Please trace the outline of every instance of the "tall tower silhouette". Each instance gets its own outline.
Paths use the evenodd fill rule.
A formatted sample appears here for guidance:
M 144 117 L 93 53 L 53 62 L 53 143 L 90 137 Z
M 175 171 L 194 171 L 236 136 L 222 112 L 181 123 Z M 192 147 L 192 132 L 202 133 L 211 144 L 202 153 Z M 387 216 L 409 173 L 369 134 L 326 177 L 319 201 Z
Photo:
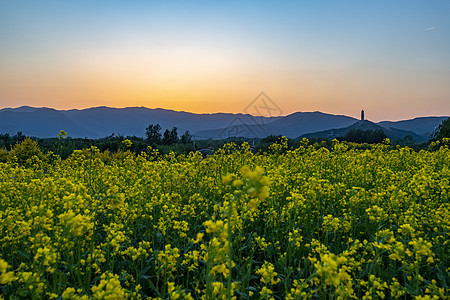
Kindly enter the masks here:
M 364 110 L 361 110 L 361 121 L 364 121 Z

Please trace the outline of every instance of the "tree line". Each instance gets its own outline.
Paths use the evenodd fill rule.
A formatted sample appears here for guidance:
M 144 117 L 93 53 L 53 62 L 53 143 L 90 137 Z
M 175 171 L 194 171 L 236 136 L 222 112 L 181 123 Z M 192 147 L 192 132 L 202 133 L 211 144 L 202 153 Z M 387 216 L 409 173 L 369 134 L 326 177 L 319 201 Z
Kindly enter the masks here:
M 186 144 L 188 143 L 192 143 L 192 136 L 188 130 L 184 132 L 184 134 L 179 138 L 178 136 L 177 127 L 173 127 L 172 130 L 166 129 L 163 134 L 161 132 L 162 128 L 158 123 L 156 124 L 150 124 L 146 129 L 145 135 L 148 143 L 151 145 L 172 145 L 178 143 Z
M 23 157 L 28 157 L 30 153 L 36 153 L 36 146 L 44 153 L 53 153 L 58 155 L 62 158 L 66 158 L 76 150 L 87 149 L 93 146 L 102 152 L 117 153 L 129 151 L 138 154 L 149 150 L 149 146 L 153 149 L 157 149 L 161 155 L 166 154 L 171 151 L 184 154 L 204 148 L 220 149 L 224 144 L 232 142 L 239 145 L 246 142 L 252 145 L 251 150 L 257 152 L 267 152 L 273 143 L 281 143 L 285 140 L 280 136 L 271 136 L 256 139 L 238 137 L 216 140 L 211 139 L 205 140 L 196 140 L 194 144 L 192 135 L 187 130 L 180 137 L 176 126 L 163 132 L 160 124 L 150 124 L 146 129 L 144 137 L 117 135 L 113 134 L 107 137 L 98 139 L 78 138 L 67 137 L 64 131 L 54 138 L 27 138 L 21 131 L 14 135 L 7 134 L 0 134 L 0 162 L 6 161 L 8 157 L 21 157 L 21 152 Z M 387 135 L 381 130 L 352 130 L 337 139 L 355 144 L 350 147 L 369 148 L 371 144 L 383 142 Z M 450 138 L 450 117 L 439 125 L 435 132 L 432 140 L 421 144 L 416 144 L 410 135 L 396 141 L 392 141 L 391 145 L 407 146 L 415 150 L 426 149 L 432 149 L 439 146 L 439 141 L 445 138 Z M 313 138 L 308 141 L 308 146 L 321 147 L 332 149 L 333 142 L 325 138 Z M 289 148 L 297 148 L 303 143 L 300 139 L 286 139 Z M 31 141 L 36 142 L 31 145 Z
M 345 141 L 357 143 L 366 143 L 370 144 L 377 143 L 382 143 L 387 137 L 386 133 L 382 130 L 381 129 L 373 130 L 351 129 L 353 130 L 348 131 L 345 135 L 340 138 L 338 138 L 338 140 L 343 141 Z

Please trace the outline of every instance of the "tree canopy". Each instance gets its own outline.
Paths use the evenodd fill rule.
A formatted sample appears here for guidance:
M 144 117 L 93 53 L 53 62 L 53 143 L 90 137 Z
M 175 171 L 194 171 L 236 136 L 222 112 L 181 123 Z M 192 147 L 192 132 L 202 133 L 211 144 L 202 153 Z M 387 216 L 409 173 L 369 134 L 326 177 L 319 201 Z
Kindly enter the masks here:
M 148 143 L 154 145 L 159 144 L 161 141 L 162 136 L 161 131 L 161 126 L 158 124 L 155 125 L 151 124 L 146 128 L 146 133 L 145 133 L 147 140 Z
M 361 143 L 379 143 L 383 142 L 383 140 L 387 138 L 386 134 L 383 130 L 379 129 L 375 130 L 369 130 L 353 129 L 349 131 L 342 137 L 337 139 L 350 142 Z
M 450 138 L 450 118 L 447 118 L 439 125 L 435 132 L 435 137 L 437 140 L 441 140 L 443 138 Z

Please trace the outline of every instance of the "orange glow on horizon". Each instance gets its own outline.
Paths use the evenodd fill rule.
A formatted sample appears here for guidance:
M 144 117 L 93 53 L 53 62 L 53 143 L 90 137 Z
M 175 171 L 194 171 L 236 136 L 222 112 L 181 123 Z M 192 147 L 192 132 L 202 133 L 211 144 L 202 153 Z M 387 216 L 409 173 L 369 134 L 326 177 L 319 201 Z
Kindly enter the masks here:
M 338 68 L 321 70 L 294 68 L 287 70 L 278 66 L 260 67 L 245 60 L 246 57 L 209 55 L 202 53 L 203 57 L 196 56 L 193 50 L 185 55 L 181 52 L 173 53 L 166 59 L 154 64 L 151 59 L 146 63 L 154 68 L 143 67 L 140 60 L 136 58 L 127 60 L 113 56 L 81 58 L 62 68 L 52 67 L 43 75 L 39 68 L 17 69 L 5 77 L 6 73 L 0 74 L 0 93 L 3 99 L 14 99 L 9 102 L 3 100 L 3 107 L 15 107 L 25 105 L 51 107 L 57 109 L 80 109 L 99 106 L 160 108 L 197 113 L 242 113 L 245 107 L 263 90 L 282 110 L 282 116 L 296 112 L 317 111 L 359 117 L 359 113 L 362 108 L 366 109 L 368 119 L 373 121 L 390 120 L 397 120 L 433 114 L 433 108 L 426 104 L 422 99 L 432 99 L 437 102 L 450 96 L 449 90 L 442 89 L 445 80 L 436 80 L 425 89 L 419 78 L 403 75 L 400 80 L 394 75 L 373 77 L 374 69 L 369 71 L 342 67 Z M 417 111 L 422 111 L 421 115 L 415 115 L 410 112 L 402 113 L 405 102 L 397 102 L 392 99 L 410 99 Z M 21 81 L 24 76 L 34 80 Z

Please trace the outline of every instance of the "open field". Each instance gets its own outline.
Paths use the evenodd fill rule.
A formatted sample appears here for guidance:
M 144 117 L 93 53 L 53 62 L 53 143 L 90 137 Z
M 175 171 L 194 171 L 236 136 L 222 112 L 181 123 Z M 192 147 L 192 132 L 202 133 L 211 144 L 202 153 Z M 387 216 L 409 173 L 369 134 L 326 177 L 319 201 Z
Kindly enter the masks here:
M 105 154 L 94 148 L 74 152 L 66 161 L 47 154 L 46 161 L 32 157 L 25 168 L 14 162 L 0 163 L 0 299 L 135 299 L 144 298 L 181 299 L 185 298 L 202 299 L 271 299 L 379 299 L 384 297 L 406 299 L 441 299 L 449 297 L 450 151 L 447 145 L 438 150 L 415 152 L 407 148 L 392 149 L 382 143 L 369 150 L 348 149 L 346 144 L 336 142 L 332 151 L 312 147 L 287 150 L 285 144 L 273 144 L 269 153 L 262 155 L 250 153 L 247 145 L 237 148 L 230 144 L 204 160 L 200 154 L 158 156 L 157 151 L 137 156 L 131 153 Z

